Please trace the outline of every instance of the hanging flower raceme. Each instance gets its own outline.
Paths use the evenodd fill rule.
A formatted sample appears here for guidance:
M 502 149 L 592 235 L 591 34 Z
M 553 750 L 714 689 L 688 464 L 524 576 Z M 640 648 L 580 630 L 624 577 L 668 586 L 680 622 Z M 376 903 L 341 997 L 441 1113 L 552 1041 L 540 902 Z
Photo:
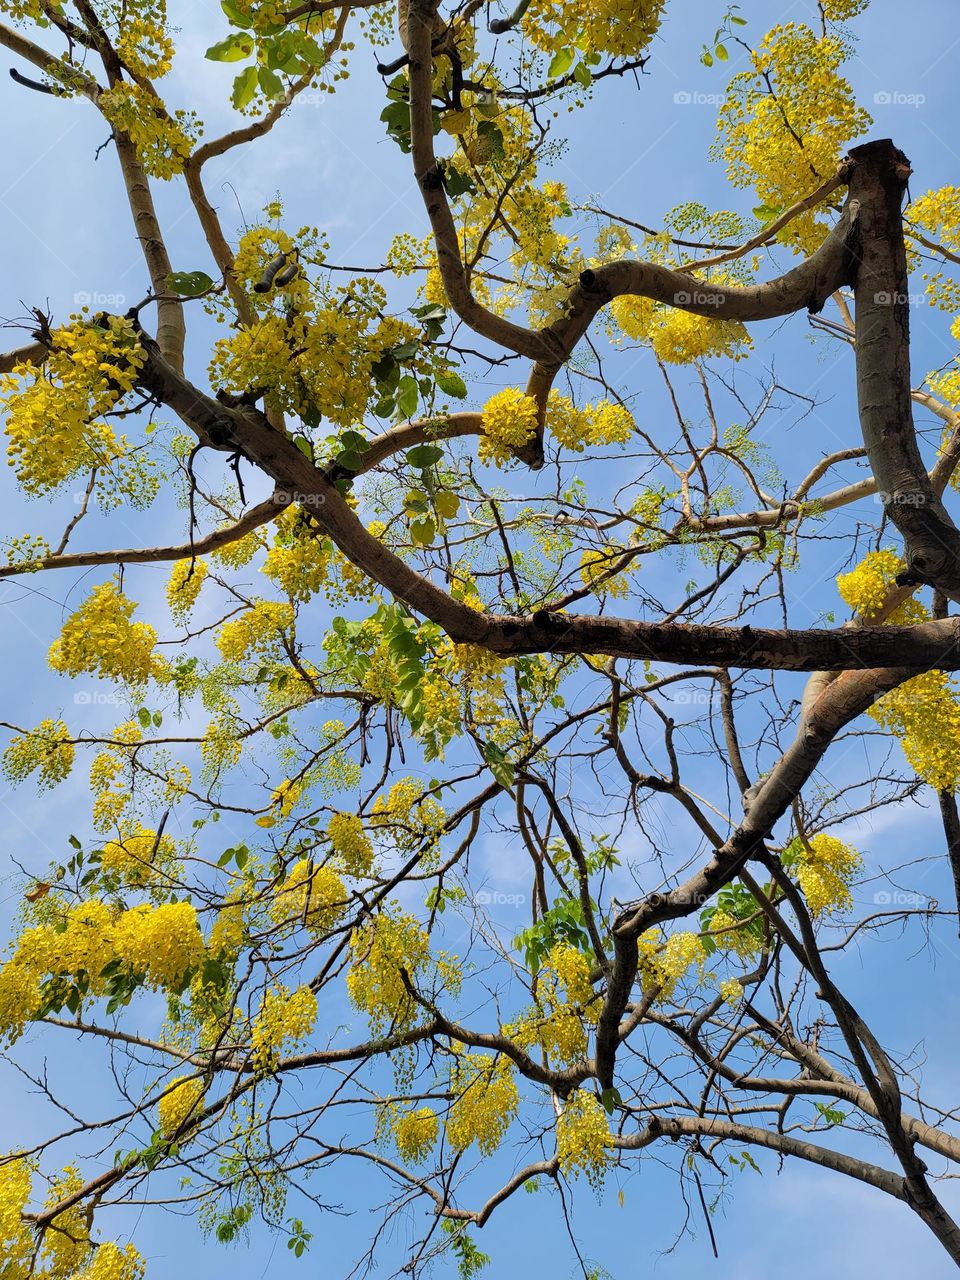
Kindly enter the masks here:
M 78 314 L 67 325 L 53 331 L 47 359 L 41 364 L 22 363 L 0 378 L 0 404 L 5 409 L 9 459 L 21 487 L 27 494 L 40 495 L 56 489 L 78 473 L 106 468 L 129 453 L 125 437 L 118 437 L 103 419 L 132 389 L 146 357 L 132 322 L 123 317 L 102 316 L 95 322 Z
M 536 402 L 528 395 L 516 388 L 507 388 L 491 396 L 485 405 L 482 418 L 484 432 L 479 441 L 479 453 L 482 460 L 502 464 L 514 457 L 514 451 L 530 441 L 536 432 L 538 417 Z
M 818 833 L 805 842 L 797 841 L 791 847 L 793 855 L 789 863 L 804 894 L 811 914 L 818 917 L 850 909 L 852 902 L 850 886 L 863 864 L 859 853 L 835 837 Z
M 202 1108 L 205 1092 L 203 1081 L 196 1078 L 175 1077 L 169 1084 L 157 1105 L 158 1119 L 160 1131 L 167 1136 L 177 1134 L 188 1120 L 196 1120 Z
M 582 1172 L 597 1191 L 602 1186 L 603 1178 L 610 1161 L 613 1141 L 603 1107 L 593 1094 L 579 1088 L 567 1099 L 557 1120 L 557 1155 L 561 1169 L 567 1176 L 577 1178 Z
M 462 1151 L 475 1142 L 482 1155 L 491 1156 L 499 1146 L 519 1106 L 519 1096 L 510 1061 L 506 1057 L 458 1052 L 454 1057 L 450 1074 L 450 1087 L 455 1096 L 446 1120 L 446 1135 L 454 1150 Z
M 156 632 L 149 624 L 131 621 L 137 604 L 123 594 L 114 580 L 97 586 L 75 613 L 69 617 L 49 652 L 49 661 L 52 668 L 64 675 L 94 674 L 102 678 L 120 680 L 137 686 L 162 673 L 163 665 L 154 652 Z

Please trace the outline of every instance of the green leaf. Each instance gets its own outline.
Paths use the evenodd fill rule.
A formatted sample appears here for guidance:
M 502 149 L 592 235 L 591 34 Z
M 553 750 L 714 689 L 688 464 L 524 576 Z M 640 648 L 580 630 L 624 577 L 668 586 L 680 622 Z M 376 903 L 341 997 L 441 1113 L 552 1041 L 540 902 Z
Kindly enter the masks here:
M 297 46 L 300 57 L 309 65 L 316 68 L 322 68 L 327 63 L 327 54 L 317 43 L 314 39 L 306 35 L 306 33 L 299 32 L 300 39 Z
M 495 161 L 503 159 L 505 153 L 503 132 L 493 120 L 483 120 L 477 127 L 477 137 L 482 143 L 487 161 Z
M 464 399 L 467 395 L 467 388 L 462 376 L 451 370 L 436 374 L 436 385 L 446 394 L 458 399 Z
M 213 45 L 206 50 L 205 57 L 209 60 L 221 62 L 233 62 L 241 60 L 251 55 L 254 48 L 254 38 L 247 33 L 238 32 L 232 34 L 221 41 Z
M 419 469 L 424 469 L 434 465 L 443 458 L 443 450 L 440 446 L 429 444 L 423 444 L 414 447 L 407 451 L 405 457 L 408 464 Z
M 435 494 L 434 503 L 438 514 L 445 520 L 453 519 L 458 513 L 460 501 L 456 494 L 449 491 L 442 491 Z
M 140 724 L 145 728 L 149 728 L 152 722 L 152 717 L 150 711 L 145 707 L 141 707 L 138 712 L 138 719 Z
M 432 544 L 436 536 L 436 525 L 432 519 L 424 518 L 413 522 L 410 527 L 411 539 L 419 545 L 428 546 Z
M 345 471 L 355 473 L 360 470 L 363 461 L 361 453 L 355 450 L 347 449 L 338 454 L 335 460 L 337 465 Z
M 576 55 L 574 49 L 567 48 L 556 51 L 551 61 L 548 70 L 548 79 L 560 78 L 565 75 L 573 64 Z
M 265 96 L 272 100 L 281 99 L 284 95 L 284 86 L 279 76 L 267 66 L 261 65 L 258 70 L 258 77 L 259 85 Z
M 717 58 L 721 61 L 727 61 L 729 56 L 726 47 L 721 43 L 717 43 L 715 46 L 714 52 Z
M 258 86 L 258 68 L 254 65 L 244 69 L 235 79 L 231 99 L 232 105 L 238 110 L 242 110 L 254 99 Z
M 210 276 L 200 270 L 190 272 L 174 272 L 167 277 L 166 286 L 169 291 L 184 297 L 196 297 L 205 293 L 213 286 L 214 282 Z
M 449 197 L 454 199 L 466 194 L 472 194 L 475 190 L 474 183 L 468 174 L 464 173 L 447 163 L 441 161 L 441 170 L 443 185 Z
M 274 39 L 263 43 L 266 54 L 266 64 L 270 69 L 281 70 L 290 75 L 300 75 L 307 69 L 299 56 L 299 49 L 298 32 L 286 30 Z
M 244 28 L 249 28 L 253 26 L 253 19 L 249 12 L 244 12 L 234 0 L 221 0 L 221 9 L 233 25 Z
M 416 379 L 409 375 L 405 375 L 399 382 L 397 392 L 397 410 L 401 417 L 409 419 L 415 415 L 419 400 L 419 390 Z
M 515 779 L 515 770 L 513 765 L 507 758 L 502 750 L 496 743 L 488 742 L 483 748 L 484 758 L 495 779 L 504 790 L 511 792 Z
M 616 1087 L 611 1087 L 604 1089 L 601 1095 L 601 1103 L 608 1115 L 612 1114 L 617 1106 L 622 1105 L 622 1098 L 619 1091 Z
M 429 501 L 426 494 L 417 490 L 413 490 L 408 493 L 404 499 L 403 508 L 405 513 L 409 518 L 422 515 L 426 513 L 430 510 Z

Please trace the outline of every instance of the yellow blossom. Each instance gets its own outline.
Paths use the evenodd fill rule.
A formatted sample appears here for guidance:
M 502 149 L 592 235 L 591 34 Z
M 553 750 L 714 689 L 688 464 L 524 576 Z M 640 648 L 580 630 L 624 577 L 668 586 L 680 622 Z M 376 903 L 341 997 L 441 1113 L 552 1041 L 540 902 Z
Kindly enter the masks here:
M 482 418 L 484 435 L 480 437 L 479 448 L 481 458 L 503 464 L 513 456 L 515 449 L 527 443 L 535 434 L 538 421 L 538 413 L 535 401 L 517 388 L 507 388 L 491 396 L 485 405 Z
M 177 1134 L 188 1120 L 195 1122 L 203 1108 L 205 1089 L 202 1079 L 179 1077 L 173 1077 L 160 1099 L 157 1105 L 159 1129 L 166 1136 Z

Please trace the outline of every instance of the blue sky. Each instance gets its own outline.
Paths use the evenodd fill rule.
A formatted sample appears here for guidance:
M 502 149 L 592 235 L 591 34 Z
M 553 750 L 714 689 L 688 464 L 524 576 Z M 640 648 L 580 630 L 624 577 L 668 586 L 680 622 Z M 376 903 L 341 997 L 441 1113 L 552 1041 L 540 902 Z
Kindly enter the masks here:
M 695 1267 L 722 1280 L 807 1274 L 946 1277 L 953 1269 L 916 1219 L 904 1208 L 835 1175 L 759 1157 L 762 1173 L 740 1173 L 715 1225 L 721 1258 L 714 1262 L 694 1205 L 694 1233 L 665 1254 L 684 1221 L 674 1173 L 652 1156 L 623 1180 L 624 1208 L 617 1206 L 616 1183 L 599 1206 L 585 1189 L 577 1198 L 574 1221 L 584 1252 L 616 1277 L 687 1277 Z M 16 319 L 26 306 L 47 305 L 60 318 L 84 301 L 120 311 L 147 292 L 145 273 L 129 228 L 119 176 L 109 149 L 92 159 L 106 132 L 92 107 L 31 94 L 0 78 L 0 108 L 8 122 L 0 197 L 0 227 L 7 250 L 1 314 Z M 384 137 L 379 84 L 368 51 L 360 48 L 347 92 L 300 103 L 267 143 L 210 166 L 207 188 L 234 232 L 280 190 L 289 225 L 313 224 L 328 234 L 335 262 L 376 264 L 396 230 L 424 231 L 424 217 L 405 157 Z M 750 196 L 729 190 L 720 167 L 705 160 L 716 118 L 709 98 L 723 92 L 727 69 L 703 69 L 697 55 L 723 10 L 722 4 L 676 4 L 639 89 L 630 80 L 606 82 L 592 111 L 569 118 L 571 146 L 554 171 L 576 199 L 591 196 L 608 208 L 650 225 L 683 199 L 750 211 Z M 872 136 L 892 136 L 914 164 L 913 194 L 960 179 L 956 118 L 956 9 L 951 0 L 915 0 L 907 14 L 898 0 L 876 0 L 854 27 L 861 41 L 849 70 L 862 104 L 874 113 Z M 924 1075 L 934 1096 L 951 1106 L 956 1092 L 958 942 L 949 924 L 933 929 L 934 966 L 914 935 L 899 945 L 863 945 L 836 964 L 836 974 L 888 1045 L 929 1059 Z M 202 1240 L 193 1222 L 145 1211 L 135 1233 L 152 1279 L 202 1274 L 209 1280 L 344 1274 L 378 1220 L 364 1206 L 378 1204 L 386 1189 L 376 1177 L 348 1166 L 318 1182 L 320 1194 L 352 1211 L 311 1221 L 316 1238 L 306 1261 L 296 1262 L 279 1241 L 255 1233 L 246 1249 L 226 1249 Z M 785 385 L 821 398 L 815 413 L 803 415 L 789 404 L 769 421 L 768 445 L 792 476 L 822 448 L 857 442 L 850 354 L 810 332 L 804 317 L 756 329 L 757 351 Z M 44 668 L 42 656 L 64 613 L 95 578 L 77 572 L 0 585 L 7 662 L 0 674 L 0 705 L 4 719 L 30 724 L 73 695 Z M 537 1266 L 557 1277 L 575 1274 L 556 1199 L 520 1195 L 494 1215 L 478 1242 L 493 1257 L 492 1275 L 513 1275 Z M 212 138 L 231 122 L 227 102 L 233 69 L 203 62 L 203 50 L 228 29 L 216 3 L 172 6 L 182 34 L 171 99 L 198 109 Z M 81 792 L 72 784 L 39 801 L 27 787 L 12 793 L 1 783 L 9 857 L 38 870 L 62 848 L 63 834 L 82 822 Z M 917 805 L 884 811 L 849 831 L 865 854 L 903 862 L 942 848 L 936 816 Z M 811 625 L 837 607 L 835 547 L 813 546 L 801 582 L 791 584 L 794 626 Z M 176 270 L 207 269 L 210 265 L 179 187 L 157 185 L 158 206 Z M 915 379 L 953 354 L 944 318 L 918 305 L 913 311 Z M 96 1063 L 63 1053 L 66 1043 L 47 1038 L 29 1050 L 33 1063 L 49 1052 L 51 1072 L 96 1095 Z M 70 507 L 25 506 L 2 476 L 11 532 L 58 527 Z M 636 393 L 634 413 L 664 414 L 662 392 L 641 352 L 625 373 Z M 120 512 L 109 517 L 111 542 L 136 545 L 155 540 L 166 505 L 147 520 Z M 743 2 L 751 38 L 776 21 L 810 19 L 812 2 L 778 5 Z M 0 1120 L 0 1149 L 28 1140 L 47 1114 L 30 1100 Z M 509 858 L 491 837 L 479 862 L 485 881 L 506 894 L 514 888 Z M 403 1262 L 405 1241 L 423 1224 L 398 1218 L 381 1260 L 384 1275 Z M 951 888 L 942 864 L 923 875 L 922 892 L 948 902 Z M 203 379 L 207 347 L 201 323 L 187 355 L 192 372 Z M 863 767 L 841 744 L 829 759 L 838 776 Z M 507 937 L 523 923 L 507 904 L 492 913 Z M 85 723 L 115 724 L 115 707 L 90 707 Z M 141 600 L 159 599 L 166 576 L 142 579 Z M 95 518 L 77 546 L 96 545 L 107 524 Z M 491 1190 L 503 1176 L 502 1160 L 478 1179 Z M 960 1198 L 946 1186 L 944 1198 L 960 1211 Z M 3 888 L 9 910 L 15 895 L 12 879 Z

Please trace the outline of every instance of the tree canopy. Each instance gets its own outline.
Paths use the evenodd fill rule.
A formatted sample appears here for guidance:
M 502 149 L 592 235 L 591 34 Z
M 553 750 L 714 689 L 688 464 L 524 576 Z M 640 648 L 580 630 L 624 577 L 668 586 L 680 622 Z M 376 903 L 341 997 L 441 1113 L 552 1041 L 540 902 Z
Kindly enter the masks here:
M 956 939 L 960 882 L 959 530 L 951 510 L 960 481 L 960 360 L 911 369 L 910 307 L 929 306 L 951 353 L 960 339 L 960 186 L 910 189 L 911 162 L 856 99 L 846 70 L 869 0 L 810 0 L 768 31 L 746 6 L 694 6 L 718 89 L 712 162 L 725 176 L 731 209 L 660 193 L 657 226 L 578 184 L 567 162 L 614 94 L 642 121 L 644 92 L 688 7 L 668 0 L 522 0 L 518 3 L 222 0 L 221 36 L 203 56 L 158 0 L 0 0 L 0 36 L 25 103 L 103 117 L 102 166 L 118 166 L 145 291 L 131 306 L 98 296 L 61 315 L 40 294 L 21 300 L 20 345 L 0 358 L 0 392 L 12 482 L 0 578 L 70 593 L 58 627 L 14 663 L 54 672 L 32 722 L 7 720 L 3 768 L 35 842 L 15 858 L 18 905 L 0 965 L 0 1032 L 11 1077 L 44 1103 L 33 1139 L 0 1156 L 1 1280 L 138 1280 L 152 1271 L 137 1242 L 142 1211 L 185 1214 L 223 1245 L 269 1229 L 299 1258 L 320 1253 L 325 1213 L 348 1209 L 343 1170 L 357 1167 L 382 1225 L 355 1234 L 359 1273 L 381 1262 L 392 1216 L 411 1215 L 403 1272 L 477 1275 L 488 1265 L 482 1227 L 520 1195 L 536 1232 L 560 1215 L 578 1275 L 608 1275 L 579 1240 L 572 1204 L 639 1197 L 653 1162 L 672 1169 L 689 1230 L 706 1232 L 736 1180 L 785 1159 L 813 1165 L 825 1195 L 844 1176 L 912 1211 L 955 1265 L 960 1233 L 944 1189 L 960 1158 L 954 1099 L 911 1046 L 887 1042 L 883 991 L 850 991 L 853 969 L 895 944 L 923 976 L 937 935 Z M 350 226 L 295 226 L 282 191 L 259 212 L 229 206 L 226 176 L 283 149 L 283 118 L 312 109 L 370 115 L 404 171 L 409 222 L 391 226 L 383 260 L 355 264 Z M 232 128 L 207 137 L 195 102 L 165 93 L 177 48 L 230 97 Z M 937 812 L 943 840 L 916 859 L 883 835 L 879 817 L 913 803 Z M 859 410 L 831 415 L 801 350 L 811 338 Z M 44 1065 L 49 1054 L 97 1083 L 80 1101 Z M 911 1044 L 924 1041 L 930 1009 L 917 1002 Z M 796 370 L 770 353 L 797 350 Z

